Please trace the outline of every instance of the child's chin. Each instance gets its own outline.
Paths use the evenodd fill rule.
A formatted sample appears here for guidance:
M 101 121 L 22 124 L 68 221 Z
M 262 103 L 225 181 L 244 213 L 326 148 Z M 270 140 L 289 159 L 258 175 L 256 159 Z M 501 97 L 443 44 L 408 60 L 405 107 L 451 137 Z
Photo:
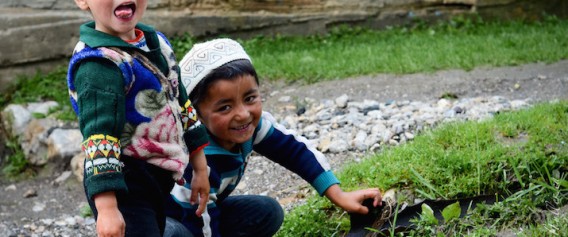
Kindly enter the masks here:
M 253 134 L 251 133 L 253 132 L 239 132 L 234 136 L 232 137 L 235 142 L 238 143 L 243 143 L 251 139 Z

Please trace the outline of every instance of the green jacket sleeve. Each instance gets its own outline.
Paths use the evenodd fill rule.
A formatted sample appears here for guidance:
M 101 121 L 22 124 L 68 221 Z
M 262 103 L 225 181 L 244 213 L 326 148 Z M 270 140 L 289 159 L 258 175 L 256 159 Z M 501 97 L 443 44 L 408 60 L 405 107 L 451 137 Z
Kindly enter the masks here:
M 77 100 L 79 111 L 78 116 L 80 129 L 83 135 L 82 149 L 87 155 L 85 162 L 84 174 L 87 196 L 92 199 L 94 195 L 109 191 L 127 191 L 122 171 L 120 159 L 120 135 L 125 123 L 125 106 L 124 83 L 121 73 L 114 63 L 104 60 L 89 60 L 81 63 L 75 74 L 74 80 L 77 92 Z

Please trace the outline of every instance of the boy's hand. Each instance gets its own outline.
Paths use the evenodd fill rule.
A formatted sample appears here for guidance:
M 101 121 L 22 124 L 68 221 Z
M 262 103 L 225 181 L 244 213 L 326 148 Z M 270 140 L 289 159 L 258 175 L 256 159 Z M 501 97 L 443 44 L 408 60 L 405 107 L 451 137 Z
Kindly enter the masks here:
M 343 192 L 339 186 L 336 184 L 331 186 L 326 190 L 325 195 L 331 201 L 335 204 L 340 207 L 344 210 L 351 213 L 368 214 L 368 208 L 362 205 L 363 201 L 370 198 L 374 199 L 373 204 L 374 207 L 381 205 L 382 198 L 381 193 L 378 188 L 373 188 L 348 192 Z
M 208 170 L 205 156 L 203 150 L 199 150 L 201 151 L 196 152 L 190 157 L 190 161 L 193 169 L 193 176 L 191 182 L 191 191 L 190 203 L 194 205 L 199 202 L 198 208 L 195 214 L 200 217 L 204 213 L 209 197 L 210 186 L 208 176 Z
M 125 234 L 125 222 L 121 213 L 118 208 L 116 198 L 114 192 L 107 192 L 98 194 L 94 197 L 95 205 L 97 209 L 98 214 L 96 226 L 97 233 L 98 237 L 123 237 Z

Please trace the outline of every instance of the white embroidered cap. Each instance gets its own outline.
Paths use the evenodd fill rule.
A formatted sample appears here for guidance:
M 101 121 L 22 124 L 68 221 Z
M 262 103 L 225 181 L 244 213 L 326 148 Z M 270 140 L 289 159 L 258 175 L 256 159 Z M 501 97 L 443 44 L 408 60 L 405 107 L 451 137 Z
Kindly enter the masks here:
M 213 70 L 229 62 L 241 59 L 252 61 L 241 45 L 237 42 L 231 39 L 225 38 L 216 39 L 201 43 L 195 44 L 179 63 L 181 74 L 181 80 L 186 89 L 188 96 L 197 84 Z

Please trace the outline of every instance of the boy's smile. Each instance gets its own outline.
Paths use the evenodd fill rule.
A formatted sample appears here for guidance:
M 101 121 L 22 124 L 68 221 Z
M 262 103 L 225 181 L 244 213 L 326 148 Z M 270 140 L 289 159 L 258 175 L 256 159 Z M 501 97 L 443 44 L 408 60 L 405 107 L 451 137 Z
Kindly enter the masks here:
M 95 28 L 98 30 L 114 36 L 116 36 L 126 41 L 132 40 L 136 38 L 134 27 L 139 22 L 143 15 L 147 6 L 147 0 L 75 0 L 76 4 L 83 10 L 89 10 L 91 13 L 95 22 Z
M 244 143 L 252 137 L 254 131 L 258 125 L 262 111 L 262 104 L 259 89 L 254 77 L 250 75 L 244 75 L 231 79 L 221 79 L 211 84 L 204 99 L 197 106 L 199 118 L 211 133 L 212 139 L 225 149 L 234 152 L 238 152 L 238 144 Z

